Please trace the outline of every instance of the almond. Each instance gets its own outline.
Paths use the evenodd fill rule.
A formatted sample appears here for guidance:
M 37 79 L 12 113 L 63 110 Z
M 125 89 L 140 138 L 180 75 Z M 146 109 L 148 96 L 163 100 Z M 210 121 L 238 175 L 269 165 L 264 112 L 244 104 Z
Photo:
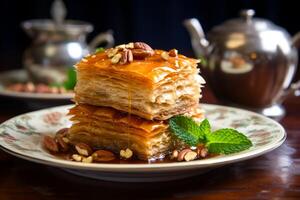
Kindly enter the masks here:
M 59 148 L 54 138 L 53 138 L 49 136 L 44 136 L 43 140 L 43 144 L 45 147 L 45 148 L 54 153 L 55 153 L 59 152 Z
M 92 150 L 87 144 L 83 143 L 79 143 L 75 145 L 75 148 L 79 154 L 83 156 L 87 156 L 91 155 L 92 151 Z
M 106 150 L 99 150 L 95 151 L 92 155 L 93 159 L 93 161 L 98 162 L 107 162 L 111 161 L 115 159 L 115 155 L 111 152 Z

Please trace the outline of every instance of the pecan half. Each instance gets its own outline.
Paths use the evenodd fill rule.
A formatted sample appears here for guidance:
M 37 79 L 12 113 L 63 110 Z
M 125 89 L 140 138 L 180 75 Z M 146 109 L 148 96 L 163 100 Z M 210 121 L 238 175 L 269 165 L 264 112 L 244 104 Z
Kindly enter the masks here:
M 59 148 L 54 138 L 53 138 L 49 136 L 44 136 L 43 140 L 43 144 L 45 148 L 49 150 L 51 152 L 55 153 L 59 152 Z
M 208 149 L 203 145 L 199 145 L 197 148 L 197 151 L 198 157 L 204 158 L 207 157 L 208 153 Z
M 153 49 L 147 44 L 143 42 L 135 42 L 134 44 L 134 48 L 137 49 L 141 49 L 149 51 L 153 51 Z
M 56 132 L 55 138 L 60 137 L 65 137 L 67 135 L 69 128 L 63 128 L 59 130 Z
M 141 49 L 132 49 L 133 58 L 139 60 L 145 59 L 147 57 L 154 55 L 154 51 L 152 49 L 152 51 Z
M 179 161 L 183 161 L 185 156 L 188 152 L 192 152 L 192 150 L 190 149 L 182 149 L 184 150 L 180 151 L 177 157 L 178 162 Z
M 69 150 L 69 144 L 65 141 L 68 140 L 66 137 L 57 137 L 56 140 L 57 145 L 58 143 L 59 149 L 61 152 L 65 152 Z
M 124 64 L 129 63 L 133 61 L 133 56 L 132 51 L 128 49 L 124 49 L 121 53 L 120 64 Z
M 91 155 L 92 151 L 92 150 L 87 144 L 83 143 L 79 143 L 75 145 L 75 148 L 79 154 L 83 156 L 87 156 Z
M 148 44 L 141 42 L 135 42 L 134 44 L 134 48 L 132 49 L 133 57 L 136 59 L 143 59 L 149 56 L 150 56 L 154 55 L 154 51 Z
M 115 159 L 115 155 L 111 152 L 106 150 L 99 150 L 95 151 L 92 155 L 93 161 L 98 162 L 107 162 L 111 161 Z
M 168 52 L 169 56 L 173 57 L 177 57 L 178 55 L 178 50 L 176 49 L 172 49 Z

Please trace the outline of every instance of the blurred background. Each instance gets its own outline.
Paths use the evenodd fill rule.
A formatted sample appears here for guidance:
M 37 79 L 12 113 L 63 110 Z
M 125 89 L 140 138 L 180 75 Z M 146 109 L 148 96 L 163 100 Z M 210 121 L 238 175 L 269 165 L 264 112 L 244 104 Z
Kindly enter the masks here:
M 186 30 L 182 25 L 182 21 L 187 18 L 195 17 L 199 19 L 205 31 L 209 31 L 212 27 L 230 18 L 238 17 L 240 9 L 247 8 L 255 9 L 257 17 L 267 18 L 276 24 L 285 28 L 292 35 L 300 30 L 300 21 L 298 1 L 270 0 L 205 0 L 166 0 L 162 1 L 154 0 L 150 1 L 132 0 L 67 0 L 63 0 L 67 8 L 67 19 L 72 19 L 86 21 L 94 25 L 94 31 L 88 35 L 88 41 L 99 33 L 111 29 L 114 31 L 114 36 L 117 44 L 132 41 L 145 41 L 155 48 L 169 49 L 176 48 L 181 52 L 191 56 L 193 55 L 189 36 Z M 1 0 L 1 7 L 0 18 L 1 22 L 0 41 L 0 70 L 12 69 L 21 67 L 22 57 L 22 53 L 32 40 L 28 37 L 20 27 L 20 23 L 24 20 L 42 18 L 50 18 L 50 7 L 53 1 L 51 0 L 29 0 L 23 1 Z

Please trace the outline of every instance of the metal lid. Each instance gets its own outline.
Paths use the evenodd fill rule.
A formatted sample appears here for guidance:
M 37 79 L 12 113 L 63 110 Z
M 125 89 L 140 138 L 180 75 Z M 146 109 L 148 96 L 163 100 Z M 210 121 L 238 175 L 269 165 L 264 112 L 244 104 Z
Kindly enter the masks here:
M 22 23 L 22 27 L 26 30 L 40 31 L 59 32 L 64 32 L 72 34 L 79 34 L 85 32 L 90 32 L 94 29 L 93 28 L 92 24 L 86 22 L 74 20 L 66 20 L 62 22 L 64 23 L 57 25 L 53 20 L 45 19 L 36 19 L 32 20 L 29 20 Z
M 285 31 L 285 30 L 277 26 L 268 20 L 259 18 L 254 18 L 255 12 L 255 11 L 251 9 L 246 9 L 248 10 L 242 10 L 240 13 L 240 18 L 237 18 L 226 21 L 223 24 L 219 25 L 212 29 L 209 34 L 208 34 L 210 38 L 219 37 L 225 37 L 229 34 L 233 33 L 242 33 L 248 36 L 252 36 L 264 31 L 278 30 L 279 31 Z

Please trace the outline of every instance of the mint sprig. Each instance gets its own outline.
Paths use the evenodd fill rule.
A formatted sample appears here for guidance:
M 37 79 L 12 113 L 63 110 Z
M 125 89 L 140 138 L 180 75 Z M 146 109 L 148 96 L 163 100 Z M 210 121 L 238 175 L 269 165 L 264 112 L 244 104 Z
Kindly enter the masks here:
M 191 118 L 184 116 L 178 116 L 172 117 L 169 121 L 170 130 L 177 138 L 181 140 L 185 143 L 191 146 L 196 146 L 200 144 L 205 144 L 205 145 L 210 153 L 225 154 L 229 154 L 239 152 L 247 149 L 252 146 L 252 142 L 243 134 L 234 129 L 228 128 L 220 129 L 211 133 L 211 127 L 209 121 L 206 119 L 202 121 L 200 125 L 199 125 Z
M 95 52 L 96 54 L 99 53 L 104 52 L 106 50 L 102 47 L 98 47 L 100 48 L 96 48 Z
M 208 148 L 209 152 L 214 153 L 228 154 L 245 150 L 251 147 L 252 146 L 252 142 L 243 134 L 234 129 L 224 128 L 226 129 L 221 129 L 214 132 L 210 134 L 206 135 L 208 142 L 207 141 L 206 145 Z
M 172 118 L 169 122 L 171 131 L 181 140 L 183 141 L 187 144 L 191 146 L 196 146 L 199 142 L 204 140 L 204 133 L 202 132 L 201 131 L 198 126 L 193 119 L 189 118 L 185 116 L 180 116 L 180 115 Z

